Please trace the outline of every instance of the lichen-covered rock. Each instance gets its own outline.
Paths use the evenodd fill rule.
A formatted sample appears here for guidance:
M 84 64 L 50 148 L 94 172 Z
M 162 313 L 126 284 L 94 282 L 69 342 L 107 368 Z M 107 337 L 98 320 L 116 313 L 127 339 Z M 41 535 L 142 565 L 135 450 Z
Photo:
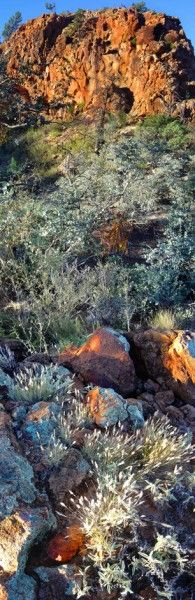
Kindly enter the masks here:
M 32 504 L 36 497 L 36 490 L 33 482 L 34 476 L 32 468 L 26 459 L 15 451 L 8 436 L 3 435 L 0 440 L 0 518 L 3 518 L 12 513 L 18 506 L 20 502 L 27 504 Z
M 140 372 L 141 369 L 143 376 L 147 376 L 155 380 L 159 383 L 162 391 L 162 387 L 170 389 L 178 395 L 187 403 L 195 405 L 195 334 L 191 332 L 179 331 L 172 331 L 164 332 L 157 330 L 151 329 L 146 331 L 142 331 L 134 334 L 130 334 L 132 357 Z
M 91 416 L 96 424 L 97 425 L 103 428 L 113 426 L 120 422 L 121 423 L 129 419 L 133 429 L 139 428 L 143 426 L 144 422 L 143 416 L 140 407 L 137 406 L 136 399 L 134 404 L 125 400 L 112 389 L 107 389 L 96 387 L 88 392 L 87 399 Z
M 38 542 L 51 530 L 56 526 L 56 521 L 54 516 L 51 511 L 46 507 L 41 507 L 43 508 L 21 509 L 3 520 L 0 524 L 0 564 L 5 574 L 10 576 L 15 574 L 17 571 L 23 573 L 26 565 L 27 556 L 32 545 L 35 541 Z
M 187 115 L 194 114 L 194 99 L 195 63 L 192 45 L 186 37 L 178 19 L 159 13 L 150 12 L 142 13 L 123 7 L 117 9 L 105 9 L 100 12 L 87 11 L 81 14 L 45 14 L 24 24 L 1 46 L 9 57 L 8 67 L 10 74 L 16 77 L 18 93 L 35 101 L 42 96 L 45 103 L 46 112 L 63 119 L 67 117 L 69 105 L 76 108 L 84 105 L 84 111 L 97 110 L 102 104 L 104 90 L 108 90 L 107 110 L 111 110 L 130 112 L 135 117 L 166 111 L 173 98 L 178 98 L 178 114 L 183 108 Z M 23 67 L 31 65 L 30 72 Z
M 49 488 L 51 492 L 56 504 L 58 505 L 62 502 L 64 502 L 65 498 L 69 491 L 73 491 L 77 489 L 84 480 L 89 476 L 91 471 L 89 463 L 87 461 L 79 450 L 75 448 L 70 448 L 67 452 L 64 461 L 62 461 L 58 470 L 52 472 L 49 478 Z
M 120 394 L 126 397 L 133 392 L 135 385 L 135 371 L 133 363 L 129 355 L 130 346 L 125 337 L 119 334 L 110 328 L 100 328 L 93 333 L 86 342 L 79 348 L 69 348 L 61 353 L 59 357 L 59 362 L 71 367 L 74 371 L 82 376 L 85 383 L 91 383 L 106 388 L 112 388 Z
M 47 550 L 48 557 L 57 562 L 69 562 L 79 551 L 83 547 L 84 543 L 84 534 L 82 530 L 78 524 L 73 524 L 69 526 L 62 532 L 53 536 L 48 545 Z
M 10 578 L 4 588 L 4 590 L 7 595 L 5 598 L 7 600 L 37 600 L 37 583 L 33 578 L 26 575 L 24 573 L 18 572 L 17 574 Z M 0 600 L 5 600 L 1 599 L 1 595 L 0 594 Z
M 52 434 L 56 427 L 56 418 L 60 413 L 61 409 L 61 405 L 54 402 L 46 402 L 42 401 L 37 403 L 33 405 L 26 416 L 25 421 L 22 428 L 22 433 L 23 437 L 27 442 L 33 446 L 37 447 L 44 446 L 48 445 Z

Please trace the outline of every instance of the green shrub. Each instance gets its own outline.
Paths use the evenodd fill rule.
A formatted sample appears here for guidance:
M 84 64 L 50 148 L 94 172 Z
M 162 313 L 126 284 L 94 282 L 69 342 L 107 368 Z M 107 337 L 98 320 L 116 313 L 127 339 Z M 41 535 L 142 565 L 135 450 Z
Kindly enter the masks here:
M 50 177 L 57 173 L 57 168 L 56 161 L 54 165 L 54 156 L 56 151 L 52 145 L 47 138 L 47 130 L 45 125 L 45 128 L 40 127 L 39 129 L 31 128 L 27 133 L 25 137 L 28 155 L 33 164 L 38 175 L 42 177 Z
M 139 12 L 145 13 L 146 12 L 149 10 L 146 5 L 144 1 L 141 1 L 139 2 L 131 4 L 133 5 L 131 6 Z
M 171 309 L 176 315 L 187 309 L 187 304 L 193 302 L 194 286 L 193 204 L 194 190 L 193 169 L 188 150 L 167 150 L 167 142 L 154 135 L 151 139 L 121 133 L 117 140 L 107 124 L 105 143 L 98 157 L 93 151 L 95 131 L 82 124 L 71 123 L 66 129 L 65 138 L 58 125 L 29 130 L 27 137 L 29 144 L 52 138 L 52 132 L 59 132 L 59 147 L 53 139 L 53 151 L 62 150 L 67 162 L 67 173 L 52 187 L 40 187 L 39 198 L 28 195 L 15 185 L 19 181 L 9 173 L 7 190 L 0 196 L 0 283 L 2 292 L 0 302 L 0 334 L 23 339 L 30 349 L 47 349 L 54 346 L 62 347 L 70 343 L 79 344 L 96 325 L 106 324 L 119 328 L 129 329 L 135 321 L 146 321 L 160 309 L 164 310 Z M 117 221 L 130 223 L 124 253 L 116 244 L 108 246 L 106 252 L 102 240 L 106 227 Z M 144 242 L 143 235 L 148 221 L 160 212 L 163 216 L 156 241 Z M 163 119 L 166 136 L 167 116 L 158 115 L 158 125 Z M 20 165 L 16 144 L 11 153 Z M 141 233 L 142 242 L 135 240 L 136 231 Z M 132 250 L 139 258 L 132 261 Z M 26 134 L 20 138 L 19 145 L 23 144 Z M 10 159 L 6 153 L 9 165 Z
M 130 39 L 130 43 L 133 48 L 136 48 L 137 42 L 136 37 L 131 37 Z
M 82 153 L 87 156 L 90 156 L 93 151 L 94 153 L 95 143 L 95 138 L 94 133 L 89 131 L 86 127 L 79 127 L 77 131 L 74 132 L 64 144 L 64 149 L 72 154 L 75 155 Z
M 2 33 L 4 40 L 8 40 L 11 35 L 16 31 L 21 24 L 22 22 L 22 15 L 20 11 L 16 11 L 8 20 L 5 24 Z
M 17 173 L 19 170 L 19 166 L 17 161 L 13 155 L 10 161 L 9 169 L 10 173 Z
M 162 142 L 165 142 L 168 149 L 174 149 L 181 148 L 186 146 L 188 142 L 188 134 L 186 126 L 182 122 L 177 119 L 165 114 L 158 114 L 145 117 L 145 118 L 138 128 L 138 133 L 142 135 L 146 135 L 148 139 L 155 139 L 156 135 Z

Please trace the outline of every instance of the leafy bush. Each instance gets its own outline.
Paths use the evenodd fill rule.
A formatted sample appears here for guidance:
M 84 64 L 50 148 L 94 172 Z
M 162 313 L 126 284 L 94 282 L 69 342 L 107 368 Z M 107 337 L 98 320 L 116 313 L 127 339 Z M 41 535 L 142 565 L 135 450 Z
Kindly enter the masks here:
M 57 133 L 56 127 L 51 128 L 53 129 L 48 129 L 48 125 L 43 127 L 37 128 L 32 127 L 28 130 L 24 138 L 24 142 L 26 151 L 29 158 L 33 163 L 35 167 L 36 172 L 39 176 L 48 178 L 52 176 L 57 174 L 58 168 L 58 164 L 55 159 L 56 153 L 56 148 L 52 143 L 52 139 L 56 137 Z

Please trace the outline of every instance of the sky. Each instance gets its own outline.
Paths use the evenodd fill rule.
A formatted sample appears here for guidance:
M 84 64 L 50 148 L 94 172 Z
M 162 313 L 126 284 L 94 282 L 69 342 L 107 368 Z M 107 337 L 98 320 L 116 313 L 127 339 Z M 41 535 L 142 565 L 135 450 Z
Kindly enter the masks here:
M 150 8 L 155 10 L 158 12 L 164 12 L 170 15 L 179 17 L 188 38 L 190 38 L 195 48 L 195 0 L 147 0 L 146 5 Z M 45 12 L 44 4 L 45 4 L 44 0 L 0 0 L 0 33 L 2 30 L 5 22 L 17 11 L 21 11 L 23 17 L 23 21 L 37 16 Z M 131 5 L 131 0 L 130 2 L 123 0 L 117 2 L 117 0 L 70 0 L 70 5 L 64 0 L 56 0 L 56 12 L 60 13 L 67 10 L 73 12 L 79 8 L 91 9 L 92 10 L 110 6 L 115 7 L 122 5 L 129 6 Z

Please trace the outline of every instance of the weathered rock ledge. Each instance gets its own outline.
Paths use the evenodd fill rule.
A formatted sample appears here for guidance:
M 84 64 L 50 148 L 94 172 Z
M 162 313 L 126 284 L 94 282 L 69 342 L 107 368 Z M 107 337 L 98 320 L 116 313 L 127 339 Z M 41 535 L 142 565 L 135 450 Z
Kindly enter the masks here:
M 84 11 L 75 13 L 43 15 L 22 25 L 1 48 L 8 59 L 8 70 L 29 93 L 31 100 L 41 100 L 45 106 L 45 113 L 60 118 L 66 119 L 70 112 L 85 112 L 95 114 L 96 109 L 105 103 L 108 111 L 123 110 L 134 118 L 170 110 L 176 114 L 185 114 L 186 118 L 192 118 L 195 113 L 195 59 L 192 46 L 186 36 L 179 20 L 161 13 L 147 12 L 143 14 L 132 9 L 120 8 L 118 9 L 106 9 L 98 12 Z

